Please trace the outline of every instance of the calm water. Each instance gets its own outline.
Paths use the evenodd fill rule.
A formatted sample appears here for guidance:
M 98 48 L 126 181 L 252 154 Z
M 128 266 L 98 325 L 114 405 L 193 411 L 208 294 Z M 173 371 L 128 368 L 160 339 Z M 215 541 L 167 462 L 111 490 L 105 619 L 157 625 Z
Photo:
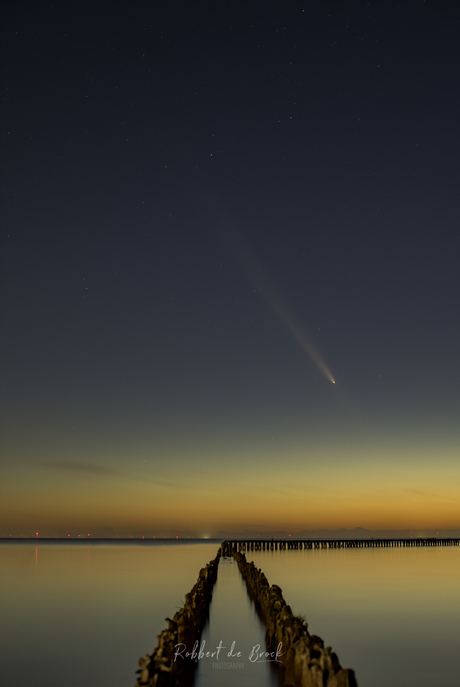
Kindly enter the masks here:
M 256 614 L 254 605 L 249 599 L 246 587 L 235 561 L 225 559 L 220 562 L 218 577 L 213 595 L 208 624 L 203 632 L 204 650 L 212 652 L 221 645 L 218 657 L 200 660 L 196 677 L 195 687 L 260 687 L 278 687 L 278 677 L 272 666 L 266 660 L 265 625 Z
M 460 683 L 460 547 L 441 547 L 429 549 L 381 549 L 262 552 L 247 553 L 247 557 L 265 572 L 270 583 L 279 585 L 293 612 L 305 615 L 311 634 L 317 634 L 337 653 L 341 666 L 355 669 L 359 687 L 457 687 Z
M 152 652 L 158 635 L 196 581 L 199 569 L 216 555 L 218 543 L 95 544 L 1 543 L 0 548 L 0 674 L 7 687 L 58 687 L 133 687 L 139 655 Z M 458 580 L 460 549 L 456 547 L 433 549 L 256 552 L 247 554 L 266 574 L 270 583 L 280 585 L 294 612 L 306 615 L 310 632 L 320 635 L 337 653 L 342 666 L 355 669 L 360 687 L 454 687 L 460 683 L 460 587 Z M 246 655 L 263 637 L 263 630 L 247 597 L 235 563 L 219 565 L 219 575 L 211 607 L 210 622 L 203 635 L 208 650 L 221 641 L 227 653 L 235 640 L 235 651 L 242 650 L 241 661 L 219 654 L 227 662 L 244 662 L 244 668 L 213 668 L 209 658 L 199 663 L 198 687 L 215 685 L 269 687 L 275 680 L 266 666 L 251 664 Z
M 152 652 L 157 643 L 157 636 L 166 626 L 165 617 L 171 617 L 180 607 L 186 594 L 197 581 L 199 570 L 217 554 L 218 543 L 201 544 L 153 543 L 139 545 L 127 544 L 102 545 L 67 542 L 63 544 L 0 544 L 0 675 L 8 687 L 23 687 L 28 684 L 37 687 L 131 687 L 135 684 L 139 656 Z

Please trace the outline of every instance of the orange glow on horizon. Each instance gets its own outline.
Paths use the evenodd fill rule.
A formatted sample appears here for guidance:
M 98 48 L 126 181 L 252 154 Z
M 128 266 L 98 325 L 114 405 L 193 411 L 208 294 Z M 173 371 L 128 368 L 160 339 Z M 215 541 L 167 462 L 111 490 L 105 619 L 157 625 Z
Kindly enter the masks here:
M 186 473 L 170 483 L 157 481 L 158 465 L 152 473 L 114 475 L 107 479 L 91 475 L 75 480 L 70 472 L 58 472 L 51 480 L 48 472 L 32 467 L 26 473 L 19 467 L 6 470 L 10 483 L 18 482 L 21 488 L 6 490 L 0 506 L 0 517 L 5 531 L 14 537 L 30 530 L 31 521 L 38 527 L 34 536 L 82 537 L 81 532 L 86 530 L 87 537 L 144 536 L 158 538 L 165 536 L 199 536 L 212 532 L 289 532 L 362 528 L 370 530 L 401 531 L 412 525 L 414 530 L 454 531 L 460 529 L 460 508 L 458 502 L 458 482 L 460 475 L 457 446 L 454 441 L 440 447 L 435 442 L 421 441 L 412 445 L 399 436 L 385 446 L 378 438 L 365 436 L 357 444 L 336 442 L 323 443 L 317 439 L 308 443 L 304 437 L 286 436 L 281 443 L 259 443 L 249 439 L 243 448 L 231 445 L 221 447 L 221 465 L 216 469 L 214 452 L 202 458 L 203 469 L 198 473 Z M 433 470 L 433 455 L 442 455 L 443 469 Z M 179 459 L 173 455 L 170 465 L 180 467 Z M 161 476 L 167 479 L 169 464 Z

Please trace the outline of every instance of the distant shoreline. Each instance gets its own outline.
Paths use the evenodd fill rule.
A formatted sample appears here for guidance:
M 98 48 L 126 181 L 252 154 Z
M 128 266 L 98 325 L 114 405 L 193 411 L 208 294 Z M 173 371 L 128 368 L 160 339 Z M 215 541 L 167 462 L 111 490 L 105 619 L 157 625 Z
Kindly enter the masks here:
M 1 536 L 0 543 L 55 544 L 90 544 L 94 545 L 107 544 L 141 545 L 170 544 L 211 544 L 219 546 L 223 543 L 228 541 L 237 542 L 260 543 L 264 542 L 264 551 L 266 542 L 280 543 L 285 542 L 293 545 L 297 544 L 306 544 L 306 542 L 366 542 L 383 543 L 410 541 L 416 542 L 420 540 L 433 541 L 437 539 L 440 543 L 448 540 L 460 542 L 460 538 L 454 537 L 440 537 L 436 538 L 428 537 L 389 537 L 385 539 L 370 537 L 372 538 L 357 537 L 353 539 L 345 539 L 337 537 L 323 538 L 313 537 L 298 538 L 290 540 L 283 538 L 261 537 L 256 540 L 252 537 L 244 538 L 240 537 L 233 539 L 209 538 L 185 538 L 167 537 L 163 538 L 153 537 L 85 537 L 80 536 L 66 537 L 12 537 Z M 392 548 L 383 545 L 382 548 Z
M 183 544 L 206 543 L 218 545 L 222 542 L 222 539 L 198 538 L 159 538 L 135 537 L 131 538 L 113 537 L 106 537 L 102 538 L 92 537 L 26 537 L 0 537 L 0 543 L 44 543 L 51 544 L 55 543 L 90 544 L 102 544 L 107 543 L 112 544 L 116 543 L 129 544 L 148 544 L 163 543 L 171 544 L 178 543 Z

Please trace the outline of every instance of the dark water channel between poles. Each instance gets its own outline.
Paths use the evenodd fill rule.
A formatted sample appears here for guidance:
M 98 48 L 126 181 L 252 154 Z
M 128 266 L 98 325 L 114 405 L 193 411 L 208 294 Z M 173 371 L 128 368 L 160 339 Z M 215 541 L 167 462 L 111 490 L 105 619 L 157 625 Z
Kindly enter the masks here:
M 198 667 L 195 680 L 195 687 L 278 687 L 279 681 L 276 663 L 266 659 L 265 626 L 258 616 L 253 603 L 249 598 L 246 587 L 236 563 L 233 559 L 221 559 L 219 566 L 218 577 L 214 588 L 208 623 L 204 629 L 201 640 L 202 656 L 198 661 Z M 207 652 L 216 654 L 206 656 Z M 218 651 L 219 646 L 223 647 Z

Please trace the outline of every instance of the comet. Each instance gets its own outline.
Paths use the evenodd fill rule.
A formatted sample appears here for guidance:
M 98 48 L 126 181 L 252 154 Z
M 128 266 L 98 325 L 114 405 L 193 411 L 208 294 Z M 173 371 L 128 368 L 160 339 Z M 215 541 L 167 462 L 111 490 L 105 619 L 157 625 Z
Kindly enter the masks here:
M 253 255 L 248 245 L 238 233 L 231 230 L 233 247 L 237 253 L 245 269 L 246 273 L 254 284 L 260 294 L 289 332 L 329 382 L 335 385 L 335 380 L 327 364 L 307 333 L 305 329 L 271 282 L 260 264 Z

